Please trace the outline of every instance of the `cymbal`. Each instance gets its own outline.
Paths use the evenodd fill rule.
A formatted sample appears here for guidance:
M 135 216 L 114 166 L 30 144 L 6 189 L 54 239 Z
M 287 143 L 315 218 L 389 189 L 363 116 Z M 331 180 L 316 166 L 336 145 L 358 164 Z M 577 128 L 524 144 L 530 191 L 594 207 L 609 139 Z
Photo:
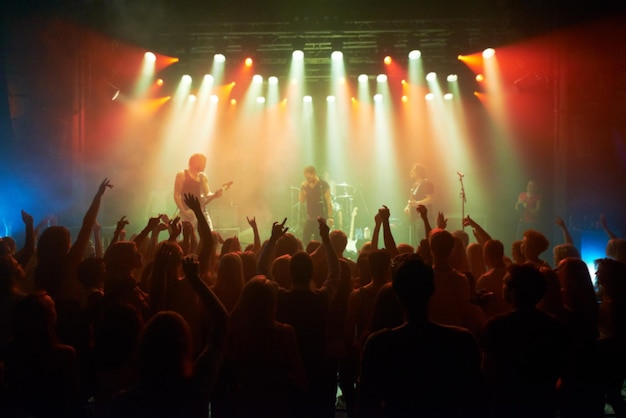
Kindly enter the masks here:
M 354 187 L 354 186 L 344 182 L 345 183 L 337 183 L 336 186 L 343 187 Z
M 335 199 L 339 199 L 350 198 L 354 197 L 352 196 L 354 195 L 346 194 L 344 195 L 343 195 L 335 197 Z

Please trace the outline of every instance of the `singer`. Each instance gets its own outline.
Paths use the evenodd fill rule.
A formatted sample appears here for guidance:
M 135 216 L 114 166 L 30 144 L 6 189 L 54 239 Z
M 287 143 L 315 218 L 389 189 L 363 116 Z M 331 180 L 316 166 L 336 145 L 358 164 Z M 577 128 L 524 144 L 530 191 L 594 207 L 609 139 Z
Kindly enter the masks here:
M 303 244 L 306 245 L 310 242 L 312 238 L 321 242 L 321 237 L 319 233 L 319 226 L 317 217 L 326 218 L 329 226 L 333 226 L 332 211 L 332 203 L 329 183 L 318 177 L 316 170 L 314 166 L 306 166 L 303 171 L 305 180 L 301 183 L 299 197 L 299 202 L 302 203 L 306 202 L 306 221 L 303 230 Z
M 432 207 L 434 191 L 434 184 L 427 178 L 426 169 L 422 164 L 414 164 L 410 171 L 410 178 L 412 182 L 410 193 L 410 197 L 404 211 L 410 218 L 409 241 L 411 245 L 418 246 L 422 238 L 426 238 L 423 223 L 416 209 L 420 204 L 427 208 L 428 213 L 432 213 Z
M 181 221 L 190 221 L 195 227 L 197 222 L 195 215 L 185 204 L 183 200 L 184 194 L 189 193 L 194 195 L 199 198 L 205 209 L 205 215 L 211 229 L 214 229 L 206 207 L 212 200 L 221 196 L 224 189 L 220 189 L 213 193 L 210 190 L 207 177 L 204 173 L 206 167 L 207 159 L 203 154 L 195 153 L 189 159 L 188 164 L 188 168 L 177 173 L 175 178 L 174 193 L 174 199 L 177 206 Z

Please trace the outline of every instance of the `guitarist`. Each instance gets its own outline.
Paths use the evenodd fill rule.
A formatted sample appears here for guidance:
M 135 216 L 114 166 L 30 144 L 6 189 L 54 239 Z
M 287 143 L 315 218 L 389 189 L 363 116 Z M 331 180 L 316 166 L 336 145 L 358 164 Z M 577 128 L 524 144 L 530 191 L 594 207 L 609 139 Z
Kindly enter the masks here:
M 424 166 L 420 164 L 414 164 L 410 171 L 410 177 L 412 182 L 411 191 L 411 196 L 404 210 L 405 214 L 409 215 L 410 218 L 409 241 L 411 245 L 418 246 L 422 238 L 426 238 L 422 221 L 417 209 L 420 204 L 427 208 L 428 213 L 431 213 L 434 190 L 434 184 L 426 177 L 426 170 Z
M 223 189 L 219 189 L 214 194 L 210 190 L 208 180 L 204 172 L 207 162 L 207 158 L 203 154 L 195 153 L 189 159 L 188 168 L 177 173 L 175 178 L 174 195 L 174 199 L 176 203 L 181 221 L 189 221 L 196 227 L 197 221 L 194 212 L 186 206 L 183 200 L 184 194 L 192 194 L 199 199 L 203 207 L 216 198 L 220 197 L 223 193 Z M 212 230 L 213 226 L 208 211 L 203 211 Z

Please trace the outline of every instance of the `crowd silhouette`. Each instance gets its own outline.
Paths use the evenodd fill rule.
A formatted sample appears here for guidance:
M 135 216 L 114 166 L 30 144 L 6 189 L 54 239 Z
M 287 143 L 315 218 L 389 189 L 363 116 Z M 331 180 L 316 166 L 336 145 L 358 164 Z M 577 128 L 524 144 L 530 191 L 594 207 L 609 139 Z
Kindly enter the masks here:
M 348 417 L 583 417 L 626 416 L 622 387 L 626 376 L 626 241 L 615 234 L 602 216 L 600 223 L 607 235 L 606 257 L 596 261 L 595 283 L 561 217 L 554 221 L 563 232 L 563 242 L 553 246 L 552 260 L 544 260 L 551 243 L 543 233 L 528 228 L 507 257 L 504 245 L 468 215 L 462 223 L 473 232 L 449 231 L 444 213 L 437 213 L 431 228 L 428 210 L 422 204 L 413 209 L 427 236 L 420 241 L 396 244 L 390 225 L 390 210 L 382 205 L 372 220 L 372 239 L 359 249 L 356 262 L 345 258 L 347 235 L 318 217 L 316 239 L 305 244 L 289 231 L 288 219 L 272 223 L 270 237 L 261 237 L 254 217 L 247 218 L 255 239 L 243 249 L 238 237 L 223 240 L 210 226 L 198 196 L 184 192 L 182 202 L 195 217 L 195 222 L 162 215 L 145 220 L 145 227 L 133 237 L 125 236 L 126 216 L 120 217 L 112 237 L 102 237 L 97 219 L 101 202 L 112 185 L 107 178 L 100 184 L 73 241 L 68 229 L 48 219 L 36 226 L 33 217 L 22 210 L 25 240 L 20 250 L 10 236 L 0 240 L 0 417 L 195 417 L 332 418 L 340 410 Z

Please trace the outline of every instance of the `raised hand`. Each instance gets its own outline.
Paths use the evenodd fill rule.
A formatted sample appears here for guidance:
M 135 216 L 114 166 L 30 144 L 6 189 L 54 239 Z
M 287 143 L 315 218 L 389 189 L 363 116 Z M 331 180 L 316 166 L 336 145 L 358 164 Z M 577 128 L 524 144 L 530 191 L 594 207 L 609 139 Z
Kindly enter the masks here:
M 129 222 L 130 221 L 126 220 L 126 215 L 125 215 L 117 222 L 116 229 L 117 231 L 121 231 L 123 230 L 125 226 L 129 224 Z
M 203 211 L 199 200 L 195 195 L 186 193 L 183 197 L 183 202 L 196 214 Z
M 287 232 L 289 228 L 284 226 L 285 225 L 287 218 L 284 218 L 283 222 L 282 223 L 274 222 L 272 228 L 271 238 L 270 239 L 275 241 L 277 240 L 281 237 Z
M 382 222 L 388 221 L 390 217 L 390 212 L 387 206 L 383 205 L 383 207 L 378 210 L 378 213 L 380 217 Z
M 442 229 L 446 229 L 448 219 L 444 217 L 444 216 L 443 212 L 439 212 L 437 218 L 437 227 Z
M 255 217 L 249 218 L 250 217 L 246 217 L 247 221 L 249 225 L 253 230 L 257 228 L 256 220 Z
M 320 235 L 323 241 L 329 238 L 330 228 L 327 223 L 325 219 L 321 217 L 317 218 L 319 229 Z
M 97 196 L 102 196 L 106 190 L 108 188 L 112 188 L 113 186 L 107 178 L 105 178 L 100 185 L 98 190 L 97 192 Z
M 423 219 L 427 217 L 427 208 L 423 205 L 418 205 L 416 208 L 416 210 L 421 217 Z
M 555 224 L 559 226 L 561 228 L 565 228 L 566 226 L 564 220 L 560 217 L 556 217 L 555 222 Z
M 32 216 L 25 211 L 23 210 L 22 209 L 21 214 L 22 220 L 25 225 L 30 225 L 31 227 L 34 223 L 34 220 Z
M 473 227 L 475 226 L 475 222 L 471 219 L 469 215 L 467 217 L 462 220 L 462 225 L 468 227 L 466 226 Z
M 94 233 L 99 233 L 101 230 L 101 226 L 98 221 L 95 221 L 92 229 Z
M 160 217 L 158 216 L 154 217 L 149 218 L 146 229 L 147 229 L 150 231 L 151 231 L 158 227 L 160 223 Z

